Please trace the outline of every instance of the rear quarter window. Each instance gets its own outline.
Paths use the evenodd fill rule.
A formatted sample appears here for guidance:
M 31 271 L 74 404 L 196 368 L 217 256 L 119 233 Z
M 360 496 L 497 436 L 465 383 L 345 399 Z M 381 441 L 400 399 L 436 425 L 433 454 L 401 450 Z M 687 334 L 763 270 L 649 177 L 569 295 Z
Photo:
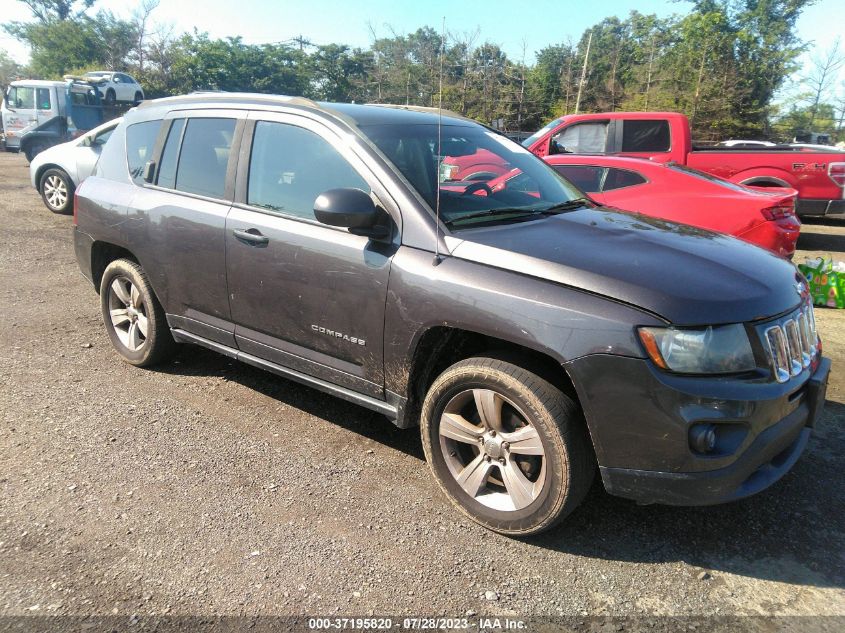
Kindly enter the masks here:
M 136 184 L 142 184 L 144 167 L 151 158 L 161 124 L 161 120 L 154 120 L 131 125 L 127 127 L 126 138 L 127 164 L 130 176 Z
M 628 170 L 616 168 L 609 168 L 601 191 L 610 191 L 634 186 L 643 184 L 647 182 L 646 178 L 636 172 Z

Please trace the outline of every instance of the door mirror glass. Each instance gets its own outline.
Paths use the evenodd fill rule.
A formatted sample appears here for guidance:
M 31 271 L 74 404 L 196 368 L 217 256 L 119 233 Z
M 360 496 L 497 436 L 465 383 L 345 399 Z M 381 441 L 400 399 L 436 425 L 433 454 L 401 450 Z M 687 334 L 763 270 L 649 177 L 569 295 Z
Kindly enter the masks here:
M 316 197 L 314 204 L 315 219 L 324 224 L 352 229 L 360 229 L 369 228 L 375 225 L 378 216 L 376 207 L 370 195 L 359 189 L 353 188 L 339 188 L 328 190 Z

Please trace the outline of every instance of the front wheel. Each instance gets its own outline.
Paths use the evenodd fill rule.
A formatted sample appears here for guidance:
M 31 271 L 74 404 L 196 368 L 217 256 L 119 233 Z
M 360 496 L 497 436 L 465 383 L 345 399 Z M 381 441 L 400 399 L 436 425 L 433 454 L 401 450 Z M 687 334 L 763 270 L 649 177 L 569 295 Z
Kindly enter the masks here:
M 71 212 L 73 208 L 73 195 L 75 187 L 67 173 L 60 169 L 52 168 L 44 172 L 40 180 L 39 187 L 42 198 L 48 209 L 54 213 L 61 214 L 66 214 Z
M 126 259 L 119 259 L 110 263 L 104 272 L 100 287 L 101 308 L 106 329 L 114 347 L 126 362 L 138 366 L 149 366 L 162 362 L 171 356 L 175 346 L 163 309 L 155 295 L 144 271 L 138 264 Z
M 472 358 L 453 365 L 435 380 L 424 401 L 421 422 L 422 442 L 429 465 L 439 486 L 454 505 L 468 517 L 491 530 L 507 535 L 524 536 L 547 530 L 563 519 L 582 501 L 593 479 L 594 461 L 583 419 L 577 406 L 568 396 L 540 377 L 514 364 L 490 358 Z

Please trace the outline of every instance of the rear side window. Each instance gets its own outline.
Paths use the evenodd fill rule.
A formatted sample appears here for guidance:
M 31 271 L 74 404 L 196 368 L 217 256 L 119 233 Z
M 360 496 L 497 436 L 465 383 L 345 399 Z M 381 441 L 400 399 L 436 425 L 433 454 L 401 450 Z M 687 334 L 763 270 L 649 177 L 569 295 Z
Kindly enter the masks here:
M 307 219 L 314 219 L 314 202 L 318 195 L 332 188 L 357 188 L 369 193 L 370 189 L 365 181 L 343 157 L 324 139 L 315 133 L 299 127 L 280 123 L 262 121 L 256 124 L 250 162 L 247 203 L 252 205 Z
M 665 120 L 625 120 L 623 126 L 622 152 L 663 152 L 670 150 L 670 135 L 669 122 Z
M 227 168 L 236 122 L 233 118 L 193 118 L 188 120 L 184 134 L 175 182 L 175 190 L 216 198 L 224 197 Z
M 51 110 L 51 105 L 50 88 L 38 88 L 37 91 L 36 105 L 37 109 L 42 110 Z
M 646 183 L 646 179 L 638 173 L 633 171 L 615 168 L 608 168 L 603 186 L 601 191 L 609 191 L 638 185 Z
M 597 122 L 572 125 L 553 137 L 550 150 L 551 154 L 566 153 L 590 154 L 606 152 L 608 122 Z
M 157 183 L 159 186 L 172 189 L 175 187 L 176 179 L 176 169 L 180 145 L 182 138 L 182 134 L 185 124 L 185 119 L 177 119 L 172 122 L 167 138 L 161 158 Z
M 600 193 L 605 170 L 604 167 L 597 166 L 575 165 L 553 165 L 554 169 L 582 191 L 586 193 Z
M 126 137 L 127 163 L 130 175 L 136 184 L 142 184 L 144 167 L 151 158 L 162 120 L 155 120 L 131 125 L 127 128 Z

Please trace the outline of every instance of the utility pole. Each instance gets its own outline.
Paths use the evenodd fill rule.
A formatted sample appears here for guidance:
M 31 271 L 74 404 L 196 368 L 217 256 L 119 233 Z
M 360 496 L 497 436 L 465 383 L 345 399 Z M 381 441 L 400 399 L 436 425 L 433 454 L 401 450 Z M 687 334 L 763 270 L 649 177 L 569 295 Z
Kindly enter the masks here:
M 584 60 L 581 77 L 576 98 L 575 110 L 575 114 L 579 113 L 582 91 L 586 81 L 586 75 L 590 50 L 592 35 L 591 31 L 588 38 L 588 42 Z
M 652 78 L 653 63 L 655 50 L 655 39 L 654 34 L 652 34 L 651 43 L 651 48 L 648 67 L 644 109 L 647 112 L 649 108 L 649 97 Z
M 300 35 L 291 39 L 292 42 L 299 44 L 299 48 L 302 53 L 305 46 L 312 46 L 313 44 L 301 34 Z

